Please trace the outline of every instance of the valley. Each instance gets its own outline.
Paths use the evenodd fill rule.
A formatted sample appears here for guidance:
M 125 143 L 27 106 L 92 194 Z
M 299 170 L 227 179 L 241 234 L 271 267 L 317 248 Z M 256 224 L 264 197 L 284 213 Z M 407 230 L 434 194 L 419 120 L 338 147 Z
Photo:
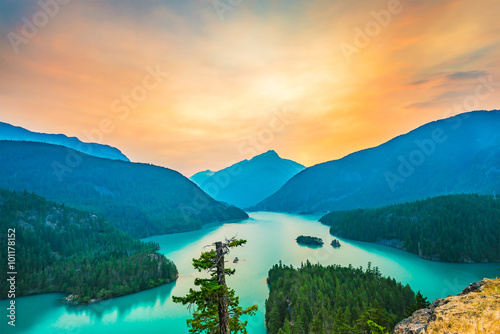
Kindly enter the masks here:
M 181 305 L 172 303 L 171 297 L 185 294 L 191 286 L 193 278 L 199 275 L 190 264 L 191 259 L 198 256 L 203 247 L 219 239 L 236 235 L 247 239 L 248 243 L 242 248 L 234 250 L 231 255 L 240 258 L 240 263 L 227 265 L 237 269 L 236 275 L 230 278 L 229 283 L 240 297 L 242 305 L 258 304 L 259 308 L 257 315 L 249 319 L 248 331 L 253 334 L 266 334 L 264 322 L 265 302 L 269 294 L 266 278 L 271 267 L 279 262 L 297 267 L 308 260 L 313 264 L 350 266 L 367 268 L 368 262 L 378 267 L 382 275 L 391 277 L 404 284 L 409 284 L 414 291 L 420 290 L 430 301 L 458 293 L 472 282 L 488 277 L 492 278 L 498 276 L 498 264 L 456 264 L 432 262 L 406 252 L 377 244 L 340 239 L 342 247 L 335 249 L 329 246 L 318 249 L 298 246 L 294 238 L 302 234 L 311 234 L 322 237 L 327 245 L 333 239 L 329 234 L 329 227 L 318 222 L 319 216 L 305 216 L 277 213 L 260 212 L 251 214 L 250 218 L 242 222 L 206 227 L 198 231 L 152 237 L 141 240 L 159 243 L 161 253 L 175 262 L 180 276 L 175 282 L 127 296 L 106 300 L 91 305 L 73 306 L 61 304 L 60 299 L 65 295 L 57 294 L 46 294 L 17 298 L 18 314 L 18 333 L 64 333 L 68 331 L 77 331 L 82 334 L 99 332 L 116 333 L 147 331 L 151 333 L 163 333 L 167 327 L 174 333 L 186 333 L 186 320 L 190 315 L 189 311 Z M 7 304 L 7 300 L 0 300 L 0 308 Z
M 412 140 L 427 150 L 429 159 L 416 177 L 409 175 L 405 187 L 412 184 L 412 196 L 401 195 L 409 189 L 391 190 L 391 178 L 379 183 L 381 169 L 371 169 L 367 182 L 358 170 L 370 168 L 365 155 L 382 162 L 374 153 L 382 148 L 357 152 L 340 160 L 307 168 L 270 151 L 215 172 L 208 170 L 191 176 L 200 187 L 176 171 L 158 166 L 92 156 L 61 146 L 40 142 L 0 140 L 0 186 L 10 190 L 0 190 L 1 223 L 4 229 L 14 228 L 18 231 L 16 257 L 24 259 L 19 265 L 20 282 L 15 282 L 17 327 L 28 333 L 78 331 L 89 334 L 97 329 L 117 333 L 145 326 L 152 332 L 159 332 L 167 325 L 177 333 L 183 332 L 189 315 L 186 309 L 172 302 L 172 297 L 186 294 L 193 277 L 202 277 L 190 267 L 190 260 L 215 240 L 241 236 L 249 243 L 231 253 L 235 260 L 226 265 L 239 270 L 227 280 L 235 289 L 243 305 L 258 305 L 257 315 L 245 319 L 252 334 L 290 332 L 295 322 L 299 323 L 294 330 L 317 331 L 319 327 L 335 332 L 355 331 L 360 333 L 369 328 L 392 328 L 413 305 L 416 292 L 421 291 L 430 301 L 457 293 L 473 281 L 498 277 L 499 202 L 496 197 L 497 133 L 492 130 L 498 120 L 499 111 L 473 113 L 460 124 L 471 133 L 484 121 L 492 127 L 481 132 L 480 145 L 475 144 L 454 157 L 460 182 L 451 193 L 435 197 L 437 186 L 448 191 L 451 183 L 444 176 L 429 187 L 422 187 L 418 175 L 425 177 L 448 166 L 451 158 L 434 157 L 434 152 L 456 154 L 452 148 L 414 139 L 423 135 L 403 135 L 383 145 L 393 150 L 396 142 Z M 319 301 L 306 301 L 291 291 L 272 292 L 282 287 L 266 283 L 268 275 L 282 276 L 292 282 L 302 275 L 309 287 L 338 273 L 367 280 L 367 284 L 347 289 L 366 292 L 352 297 L 336 294 L 345 303 L 329 309 L 333 315 L 326 315 L 306 305 Z M 391 294 L 373 295 L 370 274 L 391 287 Z M 288 194 L 279 200 L 281 212 L 292 205 L 300 214 L 267 211 L 281 194 Z M 283 307 L 285 293 L 300 305 L 300 313 Z M 47 305 L 46 309 L 30 321 L 29 314 L 36 303 Z M 419 133 L 436 133 L 435 123 L 414 130 Z M 298 192 L 294 185 L 310 178 L 315 181 Z M 467 162 L 467 154 L 472 154 L 477 164 Z M 350 200 L 363 208 L 351 210 Z M 232 204 L 251 208 L 249 214 Z M 332 191 L 342 195 L 334 200 L 330 197 Z M 327 214 L 306 214 L 327 209 Z M 359 185 L 370 191 L 361 194 Z M 314 195 L 306 195 L 309 189 L 315 189 Z M 296 195 L 307 201 L 299 204 Z M 0 287 L 7 292 L 6 280 Z M 426 196 L 423 200 L 402 202 Z M 271 292 L 272 304 L 266 304 Z M 376 304 L 366 302 L 375 298 Z
M 469 334 L 500 334 L 500 1 L 326 0 L 113 0 L 0 0 L 0 307 L 0 334 Z

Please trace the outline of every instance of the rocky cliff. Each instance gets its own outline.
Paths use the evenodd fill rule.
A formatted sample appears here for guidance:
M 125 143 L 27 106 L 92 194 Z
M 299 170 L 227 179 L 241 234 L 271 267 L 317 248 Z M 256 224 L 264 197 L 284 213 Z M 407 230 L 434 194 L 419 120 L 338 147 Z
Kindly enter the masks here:
M 394 334 L 432 334 L 436 333 L 445 334 L 462 334 L 480 333 L 491 334 L 500 333 L 500 277 L 493 279 L 486 279 L 471 284 L 458 295 L 448 297 L 444 299 L 436 299 L 428 308 L 415 311 L 412 316 L 403 320 L 397 324 L 394 330 Z

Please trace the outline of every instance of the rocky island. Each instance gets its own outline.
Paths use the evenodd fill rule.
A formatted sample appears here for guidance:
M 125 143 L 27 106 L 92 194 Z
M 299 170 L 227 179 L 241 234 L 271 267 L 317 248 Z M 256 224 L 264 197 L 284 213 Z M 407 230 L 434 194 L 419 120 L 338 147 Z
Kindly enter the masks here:
M 341 245 L 338 239 L 333 239 L 330 245 L 335 248 L 339 248 Z

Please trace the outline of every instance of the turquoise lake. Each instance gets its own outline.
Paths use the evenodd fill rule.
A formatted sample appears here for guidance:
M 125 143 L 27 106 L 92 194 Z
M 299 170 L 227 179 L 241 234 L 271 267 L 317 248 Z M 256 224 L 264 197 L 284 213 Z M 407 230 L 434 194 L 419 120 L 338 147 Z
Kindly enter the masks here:
M 488 264 L 455 264 L 426 261 L 406 252 L 375 244 L 340 239 L 342 246 L 337 250 L 328 245 L 333 238 L 329 234 L 329 228 L 317 222 L 318 217 L 262 212 L 250 213 L 251 218 L 242 222 L 211 226 L 198 231 L 179 234 L 156 236 L 143 240 L 159 242 L 162 252 L 176 263 L 180 276 L 176 282 L 146 291 L 85 306 L 71 306 L 62 304 L 59 299 L 64 295 L 55 293 L 16 298 L 17 315 L 15 328 L 7 325 L 7 300 L 0 301 L 3 316 L 0 333 L 121 333 L 187 333 L 186 320 L 190 313 L 184 306 L 172 303 L 172 295 L 184 296 L 193 284 L 194 277 L 200 275 L 191 267 L 191 259 L 198 256 L 205 246 L 224 238 L 236 237 L 245 239 L 249 242 L 244 247 L 233 250 L 229 256 L 227 266 L 236 268 L 236 275 L 228 279 L 228 284 L 236 290 L 242 306 L 258 304 L 259 310 L 257 315 L 249 319 L 248 332 L 252 334 L 266 334 L 264 323 L 264 302 L 268 295 L 266 280 L 268 270 L 280 260 L 285 264 L 299 265 L 308 259 L 312 263 L 349 265 L 366 267 L 368 262 L 379 268 L 383 275 L 392 277 L 401 282 L 410 284 L 414 291 L 420 290 L 431 300 L 458 293 L 470 283 L 487 277 L 492 278 L 500 275 L 500 263 Z M 297 245 L 295 238 L 300 235 L 309 235 L 323 238 L 325 245 L 319 249 Z M 235 256 L 241 261 L 236 264 L 231 263 Z

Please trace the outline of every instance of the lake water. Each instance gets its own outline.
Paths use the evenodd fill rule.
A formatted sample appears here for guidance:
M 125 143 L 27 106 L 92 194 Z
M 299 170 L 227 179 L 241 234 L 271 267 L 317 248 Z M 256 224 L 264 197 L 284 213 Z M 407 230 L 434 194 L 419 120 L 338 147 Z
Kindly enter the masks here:
M 242 222 L 213 226 L 197 231 L 172 235 L 156 236 L 143 240 L 159 242 L 162 252 L 175 262 L 180 272 L 180 277 L 176 282 L 146 291 L 85 306 L 70 306 L 62 304 L 59 300 L 64 295 L 55 293 L 16 298 L 17 311 L 16 328 L 7 325 L 7 300 L 0 301 L 0 307 L 3 311 L 0 333 L 121 333 L 187 333 L 186 320 L 190 313 L 184 306 L 172 303 L 172 295 L 184 296 L 193 284 L 194 277 L 199 274 L 191 267 L 191 258 L 198 257 L 204 246 L 225 238 L 236 237 L 246 239 L 248 244 L 232 251 L 228 260 L 237 256 L 241 261 L 237 264 L 228 262 L 228 266 L 236 268 L 236 273 L 227 283 L 237 291 L 242 307 L 258 303 L 259 311 L 257 315 L 249 319 L 248 334 L 266 334 L 264 323 L 264 302 L 268 295 L 266 280 L 268 270 L 281 259 L 284 264 L 298 266 L 309 258 L 312 263 L 349 265 L 366 267 L 369 261 L 380 269 L 383 275 L 393 277 L 402 282 L 410 284 L 415 291 L 419 290 L 431 300 L 458 293 L 470 283 L 488 277 L 500 276 L 500 264 L 458 264 L 440 263 L 423 260 L 412 254 L 379 245 L 340 239 L 342 246 L 337 250 L 328 245 L 333 238 L 329 234 L 329 228 L 317 222 L 318 217 L 262 212 L 250 213 L 251 218 Z M 301 234 L 322 237 L 326 244 L 320 248 L 311 248 L 298 245 L 294 239 Z

